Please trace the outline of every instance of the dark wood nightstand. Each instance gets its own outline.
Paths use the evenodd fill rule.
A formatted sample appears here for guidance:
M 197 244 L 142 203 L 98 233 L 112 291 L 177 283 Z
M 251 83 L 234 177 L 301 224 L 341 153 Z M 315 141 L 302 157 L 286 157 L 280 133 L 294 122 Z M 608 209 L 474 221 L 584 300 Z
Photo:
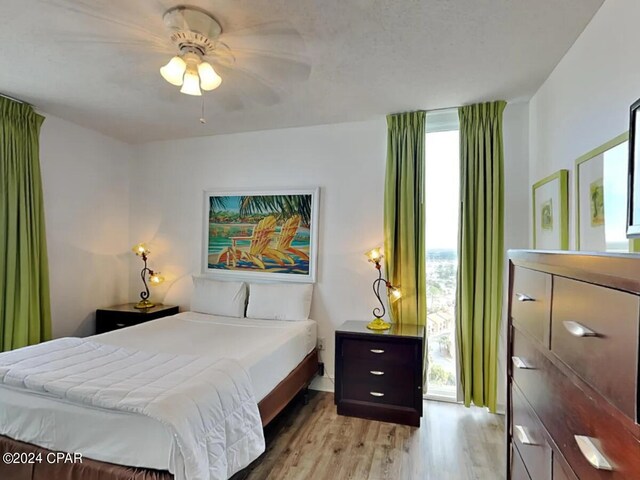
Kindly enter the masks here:
M 129 304 L 118 305 L 102 309 L 96 310 L 96 334 L 104 333 L 115 330 L 135 325 L 159 318 L 177 314 L 179 311 L 179 306 L 164 305 L 160 304 L 144 310 L 134 308 L 135 303 L 127 303 Z
M 422 368 L 425 330 L 423 326 L 411 325 L 392 325 L 391 329 L 379 332 L 366 329 L 367 322 L 347 321 L 335 331 L 335 399 L 338 414 L 391 422 L 415 426 L 419 426 L 422 415 L 423 396 L 422 381 Z

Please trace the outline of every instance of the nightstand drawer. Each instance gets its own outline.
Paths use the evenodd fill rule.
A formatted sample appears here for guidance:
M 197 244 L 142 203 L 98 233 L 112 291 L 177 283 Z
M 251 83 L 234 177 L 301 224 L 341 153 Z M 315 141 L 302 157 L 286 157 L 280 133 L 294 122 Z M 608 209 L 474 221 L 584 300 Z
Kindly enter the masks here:
M 363 360 L 367 362 L 383 362 L 389 365 L 416 365 L 416 360 L 420 356 L 419 345 L 417 342 L 409 343 L 393 343 L 386 341 L 382 341 L 355 339 L 344 339 L 342 346 L 342 357 L 347 361 Z
M 412 407 L 414 406 L 418 386 L 415 383 L 415 370 L 411 368 L 405 368 L 398 366 L 381 365 L 380 362 L 369 363 L 360 361 L 346 363 L 343 367 L 343 398 L 347 399 L 394 405 Z
M 132 303 L 96 310 L 96 334 L 99 334 L 128 327 L 133 326 L 146 322 L 179 313 L 179 306 L 159 305 L 144 310 L 136 309 L 134 303 Z

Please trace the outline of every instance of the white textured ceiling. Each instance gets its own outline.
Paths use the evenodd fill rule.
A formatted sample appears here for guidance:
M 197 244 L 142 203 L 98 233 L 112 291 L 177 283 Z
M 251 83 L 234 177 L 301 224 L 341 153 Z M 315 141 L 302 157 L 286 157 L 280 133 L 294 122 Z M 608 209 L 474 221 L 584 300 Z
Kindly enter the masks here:
M 193 0 L 186 3 L 206 9 L 220 21 L 231 46 L 250 43 L 237 57 L 246 74 L 230 72 L 219 89 L 204 94 L 207 124 L 199 124 L 201 98 L 185 96 L 159 76 L 158 69 L 174 52 L 162 23 L 163 11 L 181 2 L 164 0 L 2 0 L 0 7 L 0 92 L 31 102 L 41 110 L 133 144 L 153 140 L 360 120 L 397 111 L 438 108 L 500 98 L 510 101 L 529 98 L 543 82 L 598 9 L 604 0 Z M 266 57 L 249 50 L 285 50 L 291 58 L 309 60 L 310 74 L 292 63 L 273 61 L 260 75 L 273 89 L 261 91 L 246 70 L 258 73 Z M 293 43 L 294 37 L 277 34 L 296 29 L 304 41 Z M 266 34 L 259 37 L 243 35 L 250 31 Z

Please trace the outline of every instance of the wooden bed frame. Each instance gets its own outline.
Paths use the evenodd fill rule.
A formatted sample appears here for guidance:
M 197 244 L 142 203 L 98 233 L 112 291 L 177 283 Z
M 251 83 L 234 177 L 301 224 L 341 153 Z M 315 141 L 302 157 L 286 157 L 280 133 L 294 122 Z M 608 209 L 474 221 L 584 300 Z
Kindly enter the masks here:
M 173 480 L 173 474 L 166 471 L 129 467 L 83 458 L 82 463 L 49 463 L 45 461 L 38 463 L 22 463 L 10 464 L 0 461 L 0 479 L 23 480 Z M 298 366 L 267 395 L 258 404 L 263 427 L 270 423 L 291 401 L 299 393 L 307 388 L 312 380 L 320 371 L 321 367 L 318 356 L 318 351 L 315 349 L 306 356 Z M 41 454 L 42 459 L 46 459 L 51 450 L 15 440 L 5 436 L 0 436 L 0 454 L 8 453 L 19 454 Z

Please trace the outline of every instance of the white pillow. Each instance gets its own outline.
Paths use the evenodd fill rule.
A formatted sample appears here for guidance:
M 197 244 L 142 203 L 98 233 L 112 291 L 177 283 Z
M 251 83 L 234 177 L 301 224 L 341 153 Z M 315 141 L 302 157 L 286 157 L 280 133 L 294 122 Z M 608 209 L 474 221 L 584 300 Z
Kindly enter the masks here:
M 313 284 L 249 284 L 249 301 L 247 309 L 247 317 L 257 319 L 268 319 L 294 321 L 305 320 L 309 318 L 313 289 Z
M 194 288 L 191 303 L 191 310 L 196 312 L 231 317 L 244 317 L 244 313 L 246 301 L 246 286 L 244 282 L 234 282 L 218 281 L 203 277 L 193 276 Z

